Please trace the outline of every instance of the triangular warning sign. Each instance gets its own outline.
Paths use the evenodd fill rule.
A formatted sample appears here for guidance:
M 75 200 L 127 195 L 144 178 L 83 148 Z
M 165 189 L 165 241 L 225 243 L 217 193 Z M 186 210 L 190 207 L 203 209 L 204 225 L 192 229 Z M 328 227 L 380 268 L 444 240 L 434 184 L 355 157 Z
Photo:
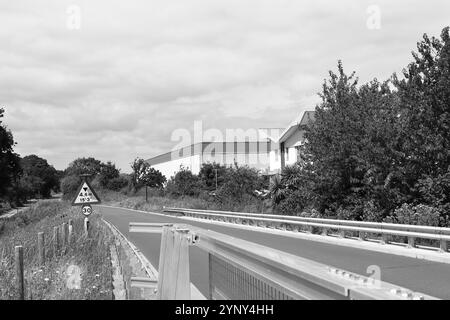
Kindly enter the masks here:
M 93 189 L 89 184 L 88 182 L 83 182 L 77 193 L 77 197 L 73 200 L 72 205 L 76 206 L 77 205 L 99 204 L 101 202 L 99 198 Z

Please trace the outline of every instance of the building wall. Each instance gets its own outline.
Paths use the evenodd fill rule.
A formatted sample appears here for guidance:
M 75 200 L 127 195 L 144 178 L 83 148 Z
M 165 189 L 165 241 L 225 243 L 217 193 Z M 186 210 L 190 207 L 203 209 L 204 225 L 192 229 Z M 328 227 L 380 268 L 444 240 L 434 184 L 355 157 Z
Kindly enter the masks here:
M 151 166 L 159 171 L 168 179 L 176 174 L 180 169 L 181 165 L 195 174 L 198 174 L 200 170 L 200 155 L 195 155 L 187 157 L 173 160 L 157 164 Z
M 298 155 L 296 147 L 300 141 L 302 144 L 304 141 L 304 131 L 298 129 L 284 142 L 285 146 L 285 165 L 287 166 L 295 164 L 298 160 Z M 281 173 L 281 155 L 280 144 L 277 144 L 276 148 L 270 152 L 269 156 L 270 160 L 269 168 L 271 173 Z
M 198 174 L 203 163 L 215 163 L 227 166 L 234 166 L 235 162 L 241 166 L 247 165 L 252 168 L 256 168 L 264 173 L 268 173 L 270 161 L 269 156 L 269 150 L 274 146 L 267 142 L 260 142 L 259 144 L 251 143 L 245 143 L 222 142 L 218 143 L 202 143 L 190 146 L 164 154 L 158 156 L 146 161 L 153 167 L 158 170 L 168 179 L 176 174 L 179 170 L 181 165 L 187 169 L 191 170 L 194 174 Z

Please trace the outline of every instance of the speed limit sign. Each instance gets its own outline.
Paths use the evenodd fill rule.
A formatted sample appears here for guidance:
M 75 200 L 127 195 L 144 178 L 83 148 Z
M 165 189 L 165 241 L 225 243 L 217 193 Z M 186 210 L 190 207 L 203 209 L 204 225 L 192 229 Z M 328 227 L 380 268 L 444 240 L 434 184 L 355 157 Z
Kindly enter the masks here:
M 82 207 L 82 211 L 83 215 L 87 216 L 86 217 L 92 214 L 92 207 L 89 205 L 84 206 Z

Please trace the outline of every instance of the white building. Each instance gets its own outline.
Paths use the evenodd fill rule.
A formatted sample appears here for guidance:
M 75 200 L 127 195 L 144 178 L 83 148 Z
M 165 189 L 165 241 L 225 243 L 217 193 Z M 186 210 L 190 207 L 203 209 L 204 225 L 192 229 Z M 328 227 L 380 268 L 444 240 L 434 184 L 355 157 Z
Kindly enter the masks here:
M 146 160 L 152 167 L 158 170 L 168 179 L 173 176 L 179 171 L 181 166 L 189 170 L 194 174 L 198 174 L 202 165 L 206 163 L 217 163 L 228 166 L 232 166 L 236 163 L 241 166 L 246 165 L 250 167 L 258 169 L 262 174 L 269 175 L 279 174 L 284 166 L 295 164 L 299 158 L 299 147 L 305 142 L 303 126 L 307 125 L 314 121 L 314 111 L 305 111 L 286 128 L 284 129 L 271 128 L 267 129 L 259 129 L 259 136 L 258 141 L 232 142 L 201 142 L 170 152 Z
M 203 142 L 195 144 L 145 160 L 153 167 L 158 170 L 168 179 L 173 176 L 179 171 L 181 166 L 190 170 L 193 174 L 198 174 L 203 163 L 217 163 L 228 166 L 232 166 L 236 163 L 241 166 L 245 165 L 262 171 L 267 173 L 269 166 L 269 155 L 271 150 L 274 146 L 273 142 L 266 138 L 264 141 L 247 142 Z
M 268 137 L 273 141 L 275 146 L 271 151 L 269 157 L 269 174 L 272 175 L 280 173 L 282 169 L 286 166 L 295 164 L 299 159 L 299 148 L 305 141 L 304 132 L 305 134 L 304 126 L 305 126 L 313 122 L 315 113 L 314 111 L 304 111 L 277 137 Z

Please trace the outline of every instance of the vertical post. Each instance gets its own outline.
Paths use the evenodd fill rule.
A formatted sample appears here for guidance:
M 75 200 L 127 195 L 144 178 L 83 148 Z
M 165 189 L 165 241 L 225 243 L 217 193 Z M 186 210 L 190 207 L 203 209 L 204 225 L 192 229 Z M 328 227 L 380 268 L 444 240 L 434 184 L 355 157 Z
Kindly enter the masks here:
M 173 227 L 169 228 L 167 232 L 166 246 L 164 260 L 163 275 L 163 279 L 161 291 L 161 300 L 170 300 L 170 294 L 169 289 L 171 284 L 170 283 L 171 278 L 173 275 L 170 269 L 173 264 L 172 259 L 174 248 L 174 236 Z
M 381 244 L 387 244 L 389 243 L 389 239 L 388 234 L 382 234 Z
M 158 281 L 157 298 L 158 300 L 162 299 L 162 294 L 164 278 L 164 274 L 165 260 L 167 256 L 168 237 L 169 227 L 167 226 L 163 226 L 162 234 L 161 237 L 160 256 L 159 260 L 158 277 Z
M 89 237 L 89 219 L 86 217 L 84 220 L 84 226 L 85 236 L 88 237 Z
M 68 245 L 70 246 L 72 244 L 73 240 L 73 221 L 74 220 L 70 219 L 68 225 Z
M 191 296 L 190 291 L 190 279 L 189 256 L 189 241 L 188 236 L 190 230 L 185 229 L 176 231 L 175 235 L 178 239 L 179 244 L 178 257 L 177 255 L 178 260 L 176 274 L 176 286 L 174 300 L 190 300 Z
M 416 246 L 415 242 L 415 238 L 413 237 L 408 237 L 408 247 L 410 248 L 414 248 Z
M 63 223 L 61 227 L 61 237 L 62 247 L 64 251 L 66 249 L 67 241 L 67 231 L 66 233 L 67 227 L 67 223 Z
M 39 232 L 38 235 L 38 249 L 39 261 L 39 265 L 44 265 L 45 263 L 45 247 L 44 234 L 43 232 Z
M 59 242 L 58 231 L 58 227 L 56 226 L 55 225 L 53 234 L 54 248 L 54 255 L 56 255 L 58 251 L 59 247 Z
M 19 300 L 23 300 L 25 299 L 24 288 L 24 278 L 23 257 L 23 247 L 21 246 L 16 246 L 15 249 L 15 261 L 16 281 L 16 285 L 19 295 Z
M 345 230 L 340 230 L 339 233 L 339 237 L 341 238 L 345 238 L 346 237 L 346 233 Z
M 448 244 L 447 240 L 440 240 L 440 251 L 445 252 L 449 251 L 448 250 Z
M 146 192 L 146 202 L 148 202 L 148 187 L 146 184 L 145 188 Z
M 359 231 L 359 240 L 364 241 L 366 240 L 366 233 L 361 231 Z

